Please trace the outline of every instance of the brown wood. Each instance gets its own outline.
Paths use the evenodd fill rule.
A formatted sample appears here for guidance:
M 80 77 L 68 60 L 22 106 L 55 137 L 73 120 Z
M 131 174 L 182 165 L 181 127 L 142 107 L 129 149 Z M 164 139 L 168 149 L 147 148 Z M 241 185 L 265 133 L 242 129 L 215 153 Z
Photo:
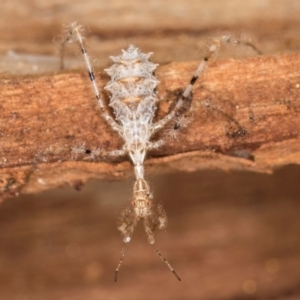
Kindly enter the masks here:
M 192 109 L 187 116 L 188 126 L 174 130 L 172 124 L 160 133 L 155 139 L 165 138 L 166 142 L 161 148 L 150 153 L 146 166 L 148 172 L 168 172 L 172 170 L 196 171 L 200 169 L 252 170 L 260 172 L 270 172 L 280 166 L 300 162 L 299 136 L 300 62 L 300 54 L 267 56 L 236 60 L 226 60 L 210 63 L 203 76 L 195 86 Z M 23 78 L 9 77 L 1 80 L 1 90 L 2 116 L 0 126 L 2 135 L 1 139 L 2 167 L 1 173 L 3 194 L 14 194 L 21 188 L 24 193 L 35 192 L 67 184 L 77 187 L 92 178 L 115 179 L 127 177 L 132 171 L 127 157 L 112 161 L 100 157 L 101 161 L 87 162 L 70 154 L 70 149 L 83 143 L 90 149 L 100 147 L 107 151 L 122 147 L 122 140 L 109 127 L 101 117 L 93 96 L 87 76 L 73 72 Z M 167 113 L 176 99 L 176 92 L 186 85 L 199 62 L 187 63 L 182 62 L 162 66 L 157 71 L 157 77 L 161 81 L 158 91 L 161 101 L 159 106 L 158 119 Z M 109 78 L 102 73 L 97 75 L 101 90 Z M 107 102 L 109 95 L 103 94 Z

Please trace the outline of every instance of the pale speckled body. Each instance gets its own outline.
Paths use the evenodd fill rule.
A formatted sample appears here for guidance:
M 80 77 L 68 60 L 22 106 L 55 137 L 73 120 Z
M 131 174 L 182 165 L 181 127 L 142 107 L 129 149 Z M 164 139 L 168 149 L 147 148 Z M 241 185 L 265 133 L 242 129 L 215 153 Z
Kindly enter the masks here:
M 133 187 L 132 208 L 124 210 L 118 221 L 118 229 L 123 237 L 124 246 L 121 253 L 121 257 L 115 273 L 115 281 L 117 281 L 117 275 L 125 255 L 125 245 L 130 241 L 137 222 L 142 219 L 149 244 L 155 245 L 154 231 L 158 229 L 165 229 L 167 225 L 167 217 L 162 205 L 153 203 L 149 185 L 144 177 L 144 163 L 147 151 L 159 147 L 164 140 L 154 141 L 150 140 L 154 133 L 162 129 L 171 121 L 178 122 L 186 110 L 190 108 L 192 97 L 191 93 L 193 86 L 204 69 L 208 60 L 218 48 L 218 42 L 208 47 L 208 51 L 191 78 L 190 82 L 178 98 L 175 105 L 165 117 L 153 124 L 158 98 L 155 91 L 158 81 L 153 73 L 157 66 L 149 60 L 152 53 L 145 54 L 133 45 L 129 46 L 120 56 L 112 57 L 113 65 L 106 70 L 111 79 L 105 87 L 111 94 L 109 104 L 113 109 L 115 117 L 111 116 L 99 92 L 89 57 L 86 51 L 82 34 L 82 27 L 74 22 L 67 27 L 63 34 L 61 53 L 66 43 L 78 41 L 98 103 L 102 112 L 102 116 L 111 127 L 115 131 L 124 139 L 123 149 L 107 152 L 101 149 L 94 150 L 84 149 L 83 147 L 72 149 L 75 154 L 88 154 L 92 156 L 106 155 L 119 156 L 129 155 L 134 166 L 135 176 L 135 182 Z M 156 247 L 154 248 L 159 257 L 166 263 L 177 279 L 182 280 Z
M 119 133 L 125 141 L 124 150 L 127 150 L 134 165 L 138 166 L 143 164 L 151 135 L 153 131 L 152 123 L 156 108 L 156 103 L 158 100 L 156 96 L 155 89 L 159 82 L 152 73 L 158 65 L 148 61 L 152 53 L 146 54 L 142 53 L 135 46 L 131 45 L 128 49 L 123 51 L 122 55 L 115 57 L 111 57 L 114 63 L 111 67 L 105 70 L 110 75 L 111 79 L 105 87 L 111 94 L 109 105 L 113 108 L 116 120 L 120 123 L 122 128 Z

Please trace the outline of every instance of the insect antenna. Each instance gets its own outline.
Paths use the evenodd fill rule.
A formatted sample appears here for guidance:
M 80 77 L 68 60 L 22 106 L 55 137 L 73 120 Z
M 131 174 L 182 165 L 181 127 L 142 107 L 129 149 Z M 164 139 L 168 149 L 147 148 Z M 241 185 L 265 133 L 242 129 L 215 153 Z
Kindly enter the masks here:
M 167 260 L 161 253 L 154 245 L 155 242 L 153 232 L 157 229 L 163 229 L 166 227 L 167 221 L 166 215 L 164 210 L 161 205 L 157 205 L 156 212 L 153 213 L 153 217 L 152 220 L 148 218 L 144 218 L 144 225 L 146 233 L 148 237 L 148 240 L 149 244 L 153 245 L 154 249 L 157 254 L 161 259 L 168 267 L 170 270 L 178 280 L 179 281 L 181 281 L 181 278 L 179 276 Z
M 179 276 L 167 260 L 166 260 L 158 249 L 154 247 L 155 251 L 157 254 L 161 259 L 169 268 L 170 270 L 178 280 L 179 281 L 181 281 L 181 278 Z
M 115 282 L 117 282 L 117 278 L 119 270 L 123 262 L 125 254 L 126 249 L 125 245 L 124 245 L 121 251 L 121 255 L 118 266 L 117 267 L 115 271 Z

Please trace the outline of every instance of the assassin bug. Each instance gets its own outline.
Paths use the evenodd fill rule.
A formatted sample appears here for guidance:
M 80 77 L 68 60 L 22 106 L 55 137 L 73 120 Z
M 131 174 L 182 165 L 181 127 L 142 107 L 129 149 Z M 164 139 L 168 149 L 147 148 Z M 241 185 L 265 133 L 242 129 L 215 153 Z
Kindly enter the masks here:
M 66 43 L 77 42 L 80 47 L 96 99 L 100 107 L 102 116 L 111 127 L 125 141 L 122 149 L 105 152 L 105 155 L 120 156 L 128 155 L 134 167 L 135 181 L 133 188 L 132 208 L 127 208 L 121 215 L 118 221 L 118 230 L 122 233 L 124 245 L 122 249 L 119 263 L 115 271 L 115 282 L 124 257 L 126 244 L 130 241 L 137 222 L 142 219 L 149 243 L 154 246 L 155 242 L 154 233 L 155 229 L 166 229 L 167 219 L 166 213 L 161 204 L 153 204 L 150 187 L 144 176 L 144 162 L 146 158 L 147 151 L 158 148 L 164 140 L 152 141 L 153 135 L 173 120 L 178 121 L 191 106 L 193 86 L 205 68 L 207 62 L 219 48 L 221 40 L 216 40 L 208 45 L 206 53 L 185 89 L 178 97 L 176 103 L 167 115 L 157 122 L 153 122 L 157 106 L 158 98 L 155 89 L 159 82 L 153 73 L 158 65 L 153 63 L 149 60 L 152 53 L 143 53 L 136 47 L 131 45 L 118 56 L 110 56 L 114 64 L 106 70 L 111 79 L 104 88 L 110 92 L 109 106 L 113 109 L 114 117 L 112 117 L 99 92 L 90 60 L 86 50 L 81 26 L 74 22 L 64 30 L 61 46 L 62 54 Z M 83 147 L 71 149 L 77 154 L 101 155 L 101 150 L 90 150 Z M 167 265 L 179 281 L 182 281 L 175 271 L 158 249 L 154 247 L 156 253 Z M 223 36 L 222 40 L 230 41 L 228 36 Z

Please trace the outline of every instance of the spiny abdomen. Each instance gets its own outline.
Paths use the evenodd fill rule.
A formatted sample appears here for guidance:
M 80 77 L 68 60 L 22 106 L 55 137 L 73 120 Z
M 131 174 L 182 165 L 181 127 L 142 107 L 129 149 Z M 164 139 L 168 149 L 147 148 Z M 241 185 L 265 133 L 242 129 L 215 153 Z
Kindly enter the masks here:
M 111 67 L 105 70 L 110 75 L 111 79 L 104 89 L 110 91 L 111 95 L 110 104 L 113 108 L 117 119 L 121 121 L 125 118 L 126 119 L 130 118 L 130 112 L 139 115 L 144 113 L 151 114 L 153 117 L 155 110 L 155 103 L 157 100 L 155 93 L 155 89 L 158 83 L 158 81 L 153 74 L 154 71 L 158 65 L 148 61 L 152 53 L 145 54 L 140 52 L 135 46 L 131 45 L 127 50 L 121 50 L 123 51 L 122 55 L 115 57 L 111 57 L 114 63 Z

